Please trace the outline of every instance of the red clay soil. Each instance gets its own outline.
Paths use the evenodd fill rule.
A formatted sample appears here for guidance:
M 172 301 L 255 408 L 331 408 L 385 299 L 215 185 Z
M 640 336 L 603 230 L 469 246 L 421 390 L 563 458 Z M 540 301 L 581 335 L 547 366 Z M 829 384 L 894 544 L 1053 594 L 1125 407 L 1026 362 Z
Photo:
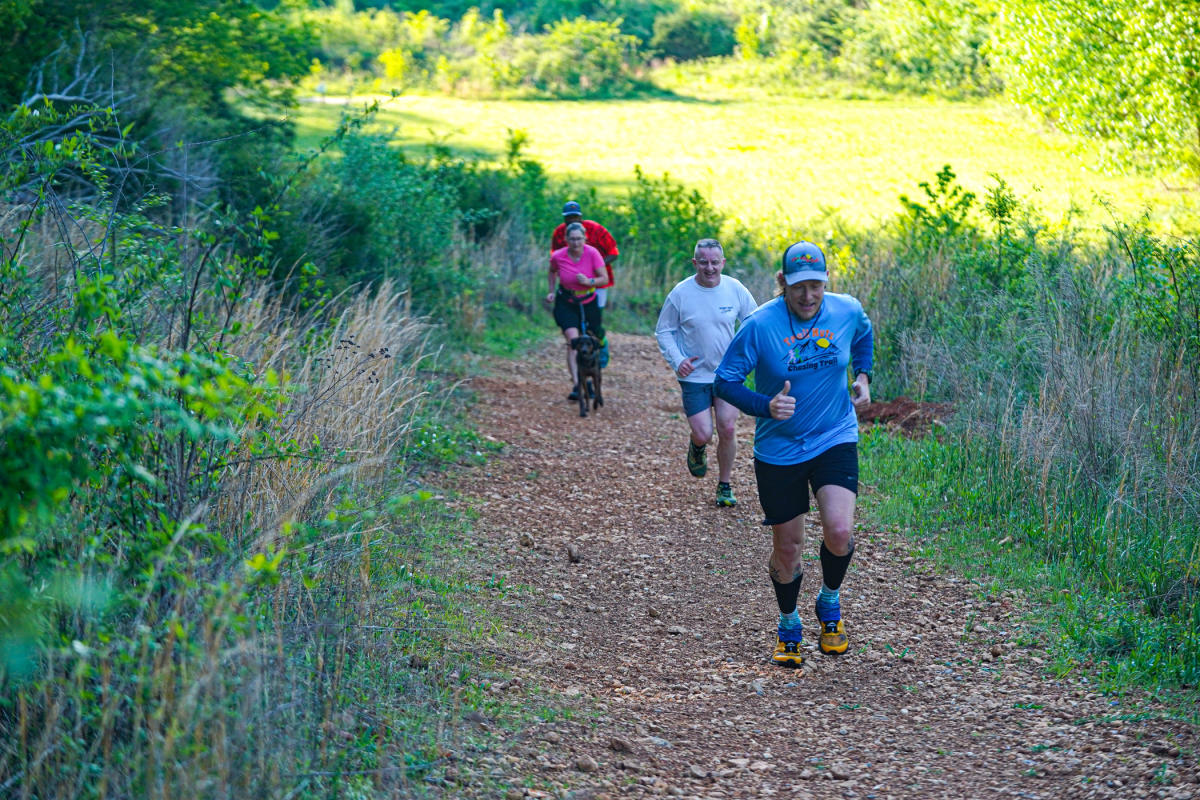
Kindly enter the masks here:
M 857 413 L 861 424 L 882 424 L 897 433 L 908 436 L 919 436 L 927 434 L 935 427 L 943 427 L 952 412 L 950 404 L 919 402 L 903 397 L 888 401 L 873 402 Z
M 984 595 L 975 583 L 936 570 L 897 535 L 859 526 L 856 555 L 842 592 L 851 648 L 843 657 L 823 656 L 809 644 L 806 668 L 792 671 L 770 663 L 777 612 L 766 569 L 770 540 L 754 490 L 750 447 L 754 422 L 742 417 L 733 483 L 740 504 L 730 510 L 714 507 L 715 465 L 707 478 L 693 479 L 684 468 L 687 433 L 675 382 L 650 337 L 612 335 L 613 361 L 604 374 L 605 407 L 584 420 L 570 402 L 561 344 L 552 341 L 532 357 L 474 381 L 482 432 L 505 445 L 502 455 L 463 476 L 464 503 L 479 511 L 474 544 L 492 571 L 533 591 L 511 594 L 491 611 L 507 631 L 486 642 L 516 679 L 487 688 L 510 699 L 571 709 L 571 717 L 529 726 L 508 740 L 505 750 L 462 759 L 436 791 L 448 797 L 472 795 L 485 775 L 508 782 L 492 796 L 586 798 L 669 796 L 696 798 L 1188 798 L 1200 796 L 1196 728 L 1166 718 L 1152 701 L 1100 696 L 1082 674 L 1055 679 L 1032 610 L 1016 592 Z M 905 430 L 925 428 L 947 410 L 896 401 L 877 404 L 866 417 Z M 807 628 L 816 627 L 812 607 L 820 580 L 818 519 L 810 513 L 807 573 L 799 607 Z

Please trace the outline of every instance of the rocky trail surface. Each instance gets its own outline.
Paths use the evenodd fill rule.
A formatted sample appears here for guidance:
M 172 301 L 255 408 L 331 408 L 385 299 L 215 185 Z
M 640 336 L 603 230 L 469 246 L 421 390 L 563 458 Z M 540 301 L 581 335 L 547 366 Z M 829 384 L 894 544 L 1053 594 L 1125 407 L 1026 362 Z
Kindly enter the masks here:
M 475 540 L 494 573 L 533 592 L 509 594 L 491 610 L 504 627 L 518 633 L 491 641 L 513 679 L 487 690 L 573 711 L 513 736 L 506 750 L 461 767 L 509 777 L 502 796 L 584 798 L 671 796 L 698 798 L 1188 798 L 1200 796 L 1196 729 L 1162 716 L 1150 701 L 1115 700 L 1095 693 L 1084 676 L 1052 677 L 1039 632 L 1019 594 L 986 595 L 976 583 L 937 572 L 898 536 L 859 525 L 855 558 L 843 589 L 843 609 L 851 645 L 848 654 L 829 658 L 810 648 L 804 669 L 790 670 L 771 664 L 776 608 L 766 572 L 770 541 L 755 494 L 750 454 L 753 421 L 742 417 L 733 485 L 740 503 L 733 510 L 714 507 L 715 451 L 709 476 L 698 481 L 684 469 L 687 434 L 675 382 L 650 337 L 612 335 L 613 361 L 604 375 L 605 407 L 584 420 L 568 401 L 562 346 L 556 341 L 500 374 L 474 379 L 481 432 L 506 445 L 501 455 L 465 474 L 460 489 L 479 512 Z M 820 582 L 818 518 L 809 514 L 808 566 L 799 608 L 808 631 L 816 627 L 812 606 Z M 911 415 L 880 403 L 871 416 L 905 422 Z

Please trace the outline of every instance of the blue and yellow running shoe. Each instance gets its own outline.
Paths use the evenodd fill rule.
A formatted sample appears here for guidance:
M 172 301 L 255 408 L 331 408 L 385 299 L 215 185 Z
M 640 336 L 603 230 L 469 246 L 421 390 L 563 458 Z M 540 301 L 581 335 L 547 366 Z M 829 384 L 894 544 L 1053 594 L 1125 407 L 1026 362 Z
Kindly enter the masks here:
M 825 602 L 818 598 L 815 611 L 821 627 L 821 631 L 818 646 L 823 653 L 833 655 L 844 653 L 848 648 L 848 640 L 841 617 L 839 601 Z
M 803 665 L 804 657 L 800 649 L 802 642 L 802 627 L 792 628 L 778 627 L 777 632 L 777 644 L 771 659 L 777 664 L 788 667 L 798 667 Z

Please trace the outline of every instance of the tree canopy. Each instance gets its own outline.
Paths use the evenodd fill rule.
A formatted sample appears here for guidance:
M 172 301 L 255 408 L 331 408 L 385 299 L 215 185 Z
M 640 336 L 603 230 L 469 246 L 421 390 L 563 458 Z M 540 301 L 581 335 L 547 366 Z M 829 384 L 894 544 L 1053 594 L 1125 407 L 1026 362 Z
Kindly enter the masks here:
M 1068 131 L 1100 137 L 1110 144 L 1115 155 L 1159 166 L 1186 166 L 1200 174 L 1200 0 L 1016 0 L 1000 4 L 996 35 L 996 60 L 1014 97 Z

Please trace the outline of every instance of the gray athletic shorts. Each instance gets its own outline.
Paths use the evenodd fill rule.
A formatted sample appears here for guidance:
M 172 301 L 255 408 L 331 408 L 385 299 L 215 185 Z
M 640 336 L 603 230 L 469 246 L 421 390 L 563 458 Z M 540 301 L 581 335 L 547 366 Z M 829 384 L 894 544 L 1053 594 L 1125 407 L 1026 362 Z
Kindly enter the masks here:
M 713 407 L 715 397 L 713 383 L 700 383 L 684 381 L 679 381 L 681 388 L 682 398 L 685 415 L 689 417 Z

